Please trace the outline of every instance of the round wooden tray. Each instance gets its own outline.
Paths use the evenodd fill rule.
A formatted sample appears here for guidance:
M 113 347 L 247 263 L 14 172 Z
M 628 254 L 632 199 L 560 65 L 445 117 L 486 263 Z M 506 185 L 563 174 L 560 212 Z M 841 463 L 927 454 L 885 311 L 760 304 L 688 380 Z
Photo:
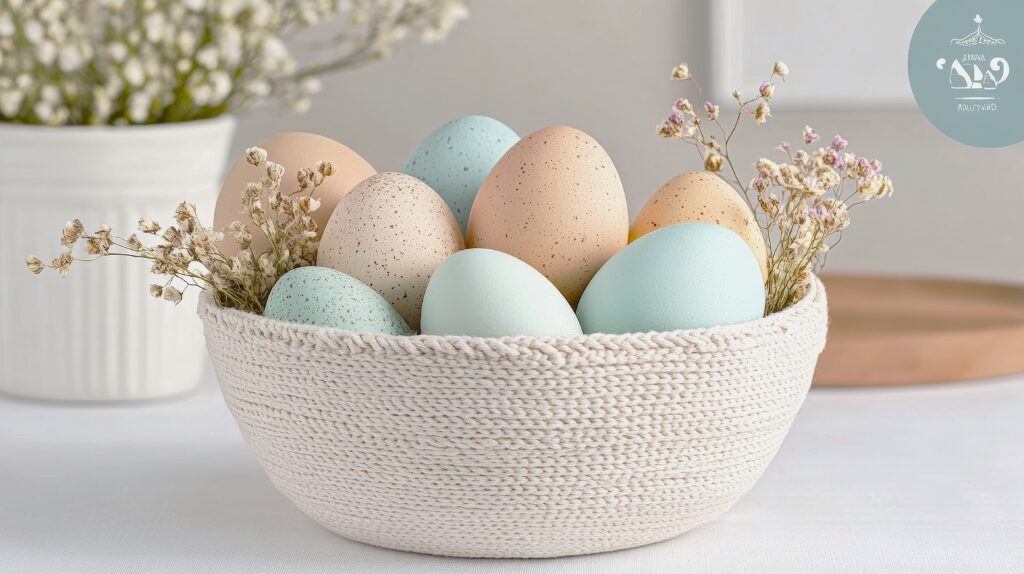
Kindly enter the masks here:
M 858 275 L 828 275 L 822 278 L 827 288 L 831 320 L 827 344 L 818 364 L 814 384 L 820 386 L 867 386 L 921 384 L 1000 376 L 1024 371 L 1024 288 L 1005 285 L 946 280 Z

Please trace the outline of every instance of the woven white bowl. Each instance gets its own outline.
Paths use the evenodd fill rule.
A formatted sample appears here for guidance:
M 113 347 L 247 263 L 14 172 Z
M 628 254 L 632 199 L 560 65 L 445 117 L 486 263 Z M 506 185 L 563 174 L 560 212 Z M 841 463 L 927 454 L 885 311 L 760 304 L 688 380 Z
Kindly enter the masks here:
M 824 287 L 816 281 L 806 298 L 789 309 L 758 321 L 708 329 L 656 333 L 539 338 L 405 337 L 365 334 L 284 323 L 216 306 L 208 296 L 200 302 L 207 343 L 226 400 L 244 436 L 275 485 L 304 512 L 330 530 L 348 538 L 390 548 L 441 555 L 480 557 L 550 557 L 624 549 L 671 538 L 717 517 L 751 489 L 777 451 L 807 393 L 828 326 Z

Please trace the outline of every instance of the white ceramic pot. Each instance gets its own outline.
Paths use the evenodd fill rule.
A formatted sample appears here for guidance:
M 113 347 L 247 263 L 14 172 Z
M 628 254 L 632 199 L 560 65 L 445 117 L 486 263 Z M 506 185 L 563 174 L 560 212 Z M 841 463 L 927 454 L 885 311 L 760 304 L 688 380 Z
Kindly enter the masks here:
M 206 368 L 202 328 L 191 309 L 195 300 L 192 296 L 178 306 L 149 296 L 147 285 L 158 280 L 143 261 L 119 257 L 91 263 L 74 263 L 66 280 L 49 270 L 36 277 L 26 270 L 23 258 L 33 254 L 47 261 L 59 253 L 59 233 L 66 221 L 78 217 L 90 231 L 107 222 L 118 235 L 134 232 L 139 216 L 149 216 L 165 225 L 171 222 L 175 207 L 184 199 L 197 203 L 203 221 L 210 221 L 236 122 L 231 116 L 208 120 L 163 125 L 122 127 L 44 127 L 0 124 L 0 391 L 28 397 L 67 400 L 98 401 L 148 399 L 181 394 L 197 386 Z

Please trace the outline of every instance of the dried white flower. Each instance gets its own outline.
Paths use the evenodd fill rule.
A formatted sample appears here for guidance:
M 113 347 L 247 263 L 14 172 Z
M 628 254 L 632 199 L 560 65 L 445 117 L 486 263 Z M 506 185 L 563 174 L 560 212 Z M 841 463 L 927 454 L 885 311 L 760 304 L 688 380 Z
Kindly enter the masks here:
M 25 260 L 26 265 L 33 274 L 37 274 L 41 273 L 44 268 L 44 264 L 40 259 L 34 256 L 28 256 Z
M 252 165 L 257 166 L 261 165 L 267 160 L 268 152 L 264 149 L 257 147 L 250 147 L 245 150 L 245 157 L 247 162 Z
M 687 80 L 691 78 L 688 66 L 686 63 L 681 63 L 674 68 L 672 72 L 672 78 L 679 80 Z
M 226 229 L 240 246 L 238 255 L 227 258 L 218 245 L 225 235 L 202 224 L 192 203 L 182 201 L 173 212 L 176 225 L 169 225 L 160 233 L 162 227 L 150 218 L 139 218 L 139 230 L 151 236 L 156 245 L 146 246 L 135 233 L 127 238 L 115 236 L 109 225 L 100 225 L 93 234 L 87 233 L 83 224 L 77 219 L 67 222 L 61 233 L 62 253 L 48 265 L 34 256 L 27 257 L 25 261 L 28 270 L 37 274 L 48 267 L 54 269 L 63 277 L 76 259 L 73 254 L 77 245 L 84 245 L 85 252 L 95 258 L 128 256 L 149 261 L 152 274 L 171 278 L 166 283 L 150 285 L 149 291 L 152 296 L 176 303 L 181 301 L 184 292 L 193 287 L 210 290 L 220 305 L 260 313 L 273 286 L 281 275 L 295 268 L 315 264 L 317 252 L 317 224 L 310 215 L 320 207 L 320 200 L 315 196 L 319 186 L 333 170 L 329 162 L 318 162 L 316 171 L 306 168 L 301 170 L 300 181 L 306 181 L 302 192 L 280 189 L 284 168 L 268 159 L 266 151 L 253 146 L 243 155 L 261 181 L 248 184 L 240 191 L 243 210 L 252 222 L 250 226 L 234 220 Z M 263 234 L 269 244 L 265 251 L 257 253 L 252 248 L 253 231 Z M 263 197 L 267 197 L 268 211 L 263 208 Z
M 182 295 L 181 291 L 176 288 L 172 286 L 163 287 L 162 296 L 164 300 L 176 303 L 180 302 L 182 299 Z
M 766 101 L 762 101 L 756 109 L 754 113 L 755 119 L 758 124 L 762 124 L 766 122 L 768 117 L 771 115 L 769 106 Z

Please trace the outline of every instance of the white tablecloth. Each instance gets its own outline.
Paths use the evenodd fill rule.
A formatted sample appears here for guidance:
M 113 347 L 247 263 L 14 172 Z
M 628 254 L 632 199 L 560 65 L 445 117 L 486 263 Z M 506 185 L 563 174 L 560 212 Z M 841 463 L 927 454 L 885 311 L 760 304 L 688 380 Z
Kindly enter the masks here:
M 466 560 L 414 555 L 350 542 L 320 528 L 275 491 L 250 454 L 212 382 L 188 398 L 158 404 L 92 407 L 47 404 L 0 398 L 0 572 L 245 572 L 473 573 L 848 572 L 1024 572 L 1024 377 L 1004 380 L 904 389 L 812 391 L 781 451 L 758 486 L 729 513 L 713 523 L 669 542 L 622 552 L 551 560 Z

